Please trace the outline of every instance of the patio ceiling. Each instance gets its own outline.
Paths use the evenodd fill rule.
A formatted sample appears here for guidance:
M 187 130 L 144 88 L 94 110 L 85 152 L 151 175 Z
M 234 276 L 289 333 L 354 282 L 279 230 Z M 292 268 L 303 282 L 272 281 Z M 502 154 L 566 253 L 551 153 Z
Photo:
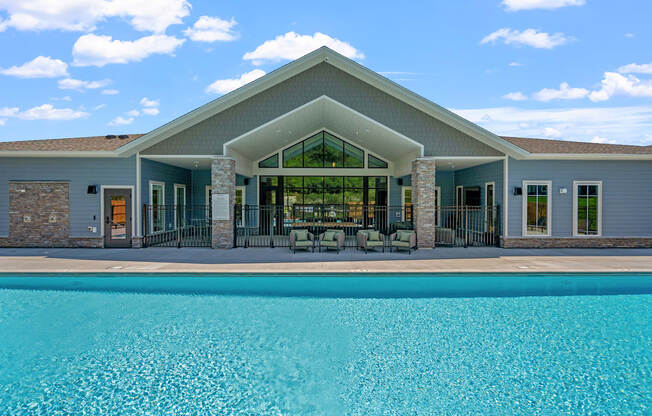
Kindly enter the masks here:
M 301 139 L 322 128 L 330 131 L 340 138 L 365 148 L 371 152 L 389 161 L 396 162 L 406 158 L 412 159 L 421 156 L 423 151 L 422 145 L 395 131 L 363 115 L 326 96 L 322 96 L 225 144 L 223 153 L 227 156 L 237 154 L 252 161 L 256 161 Z

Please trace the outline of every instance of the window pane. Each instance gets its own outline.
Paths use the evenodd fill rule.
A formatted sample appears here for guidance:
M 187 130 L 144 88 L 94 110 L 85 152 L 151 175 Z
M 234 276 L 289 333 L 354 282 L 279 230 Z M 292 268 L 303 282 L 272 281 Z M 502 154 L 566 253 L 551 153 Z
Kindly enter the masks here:
M 384 161 L 370 154 L 368 154 L 368 167 L 371 168 L 387 168 L 388 166 L 387 162 Z
M 548 223 L 547 219 L 548 215 L 547 208 L 548 195 L 547 197 L 548 185 L 527 185 L 527 234 L 532 235 L 546 235 Z
M 333 136 L 328 133 L 324 132 L 324 167 L 331 168 L 336 168 L 343 167 L 343 141 Z
M 278 168 L 278 153 L 276 154 L 271 156 L 259 162 L 259 167 L 262 168 Z
M 261 181 L 260 179 L 261 186 L 277 186 L 278 184 L 278 177 L 274 176 L 261 176 Z
M 598 185 L 578 185 L 577 208 L 577 233 L 581 235 L 598 235 L 598 210 L 599 208 Z
M 304 141 L 304 167 L 309 168 L 319 168 L 323 167 L 323 140 L 322 133 L 318 133 L 318 134 Z
M 404 201 L 405 205 L 411 205 L 412 201 L 412 192 L 411 188 L 404 188 Z
M 283 151 L 283 167 L 290 168 L 303 167 L 303 142 L 301 142 Z
M 287 188 L 302 188 L 303 186 L 303 177 L 301 176 L 288 176 L 284 177 L 284 186 Z
M 348 168 L 360 168 L 364 167 L 363 152 L 362 150 L 354 146 L 344 142 L 344 147 L 345 157 L 344 166 Z
M 387 178 L 384 176 L 379 176 L 375 177 L 369 177 L 368 180 L 368 184 L 369 188 L 379 188 L 386 189 L 387 185 Z
M 353 177 L 344 177 L 344 186 L 347 188 L 363 188 L 363 177 L 359 176 L 355 176 Z
M 343 205 L 343 194 L 341 188 L 329 188 L 325 189 L 324 196 L 324 204 L 330 204 Z
M 343 178 L 341 177 L 325 177 L 324 180 L 324 187 L 327 188 L 337 188 L 341 189 L 343 185 Z
M 316 177 L 304 177 L 304 188 L 321 189 L 323 186 L 323 177 L 319 176 L 314 176 Z
M 494 204 L 494 192 L 493 185 L 488 185 L 486 190 L 487 192 L 487 206 L 493 206 Z
M 304 204 L 308 205 L 315 204 L 321 205 L 323 202 L 323 190 L 321 189 L 315 190 L 317 189 L 306 189 L 304 195 Z
M 301 204 L 303 203 L 303 199 L 302 190 L 300 189 L 286 189 L 284 198 L 285 198 L 284 204 L 291 207 L 292 206 L 296 204 Z
M 111 239 L 126 239 L 126 202 L 124 196 L 111 196 L 111 212 L 110 216 L 111 220 Z

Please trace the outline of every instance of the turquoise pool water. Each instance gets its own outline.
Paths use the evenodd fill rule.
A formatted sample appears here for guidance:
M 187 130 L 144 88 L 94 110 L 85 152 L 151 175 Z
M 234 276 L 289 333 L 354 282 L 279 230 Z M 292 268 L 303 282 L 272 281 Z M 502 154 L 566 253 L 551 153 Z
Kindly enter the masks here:
M 0 277 L 0 415 L 241 415 L 391 415 L 400 414 L 565 415 L 649 415 L 652 411 L 652 276 L 377 276 L 344 276 L 192 277 L 120 276 L 78 276 Z

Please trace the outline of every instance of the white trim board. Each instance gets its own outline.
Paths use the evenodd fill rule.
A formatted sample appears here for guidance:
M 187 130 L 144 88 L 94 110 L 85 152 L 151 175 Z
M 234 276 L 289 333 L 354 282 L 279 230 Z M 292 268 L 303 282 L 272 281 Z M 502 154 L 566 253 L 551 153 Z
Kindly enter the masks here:
M 583 181 L 573 180 L 573 198 L 572 207 L 573 211 L 572 232 L 573 237 L 585 238 L 598 237 L 602 237 L 602 208 L 603 204 L 602 181 Z M 577 190 L 579 185 L 598 185 L 598 195 L 597 215 L 598 227 L 597 234 L 580 234 L 577 232 L 578 218 L 578 194 Z
M 160 205 L 166 205 L 165 194 L 165 189 L 166 185 L 165 182 L 158 181 L 154 180 L 149 180 L 148 185 L 148 205 L 152 207 L 152 194 L 153 192 L 152 185 L 158 185 L 162 186 L 162 200 L 163 204 Z M 149 215 L 149 228 L 150 232 L 153 232 L 153 215 Z M 165 218 L 163 218 L 163 230 L 165 230 L 166 226 L 165 222 Z
M 488 214 L 489 210 L 488 209 L 489 205 L 488 204 L 488 186 L 491 185 L 493 194 L 493 201 L 492 206 L 496 206 L 496 186 L 495 181 L 484 182 L 484 204 L 485 210 L 484 231 L 487 232 L 488 228 L 489 221 Z M 492 214 L 495 215 L 495 213 Z
M 136 236 L 135 231 L 135 208 L 134 197 L 135 189 L 134 185 L 100 185 L 100 211 L 101 215 L 100 220 L 100 225 L 101 233 L 100 235 L 104 241 L 105 234 L 104 230 L 105 226 L 104 211 L 104 189 L 129 189 L 131 192 L 131 223 L 132 229 L 131 236 L 134 237 Z
M 552 231 L 552 181 L 548 180 L 522 180 L 522 225 L 521 236 L 524 237 L 530 238 L 551 237 Z M 547 230 L 546 234 L 527 234 L 527 185 L 547 185 Z

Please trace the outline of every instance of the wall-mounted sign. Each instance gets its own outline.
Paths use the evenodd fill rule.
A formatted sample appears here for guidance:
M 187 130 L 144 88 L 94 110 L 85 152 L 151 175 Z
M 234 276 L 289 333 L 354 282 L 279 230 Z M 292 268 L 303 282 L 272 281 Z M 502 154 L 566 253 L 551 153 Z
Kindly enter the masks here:
M 23 218 L 23 222 L 26 223 L 31 223 L 31 216 L 28 215 L 24 215 Z
M 230 220 L 230 207 L 229 194 L 225 193 L 212 193 L 212 220 L 224 220 L 226 221 Z
M 57 219 L 56 215 L 50 215 L 48 221 L 50 223 L 56 223 L 57 221 Z

